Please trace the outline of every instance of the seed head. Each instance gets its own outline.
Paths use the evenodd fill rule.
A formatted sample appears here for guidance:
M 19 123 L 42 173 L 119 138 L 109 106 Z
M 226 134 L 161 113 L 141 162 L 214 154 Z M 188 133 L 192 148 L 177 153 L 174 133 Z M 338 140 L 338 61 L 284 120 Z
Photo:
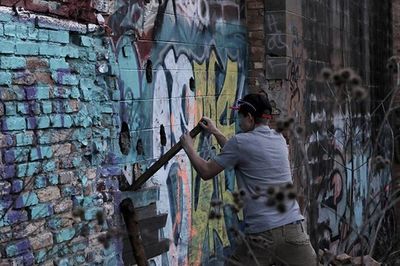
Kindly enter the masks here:
M 279 120 L 278 122 L 277 120 L 276 127 L 276 131 L 279 133 L 283 132 L 285 128 L 284 123 L 283 121 Z
M 341 74 L 339 73 L 334 73 L 332 78 L 335 85 L 337 86 L 341 86 L 343 84 L 343 80 Z
M 331 78 L 332 74 L 332 70 L 329 68 L 323 68 L 321 72 L 323 79 L 327 81 Z
M 96 218 L 99 225 L 103 225 L 104 223 L 104 216 L 103 211 L 97 211 L 96 214 Z
M 349 80 L 352 74 L 353 74 L 353 70 L 349 68 L 344 68 L 346 69 L 342 69 L 340 72 L 340 74 L 343 80 L 345 81 Z
M 213 199 L 210 203 L 211 206 L 214 207 L 222 205 L 222 201 L 219 199 Z
M 212 209 L 209 213 L 209 219 L 211 219 L 211 220 L 216 218 L 216 214 L 215 210 Z
M 357 101 L 360 100 L 365 100 L 367 98 L 368 94 L 365 88 L 358 86 L 357 87 L 353 87 L 351 92 L 352 92 L 353 99 Z
M 279 192 L 275 194 L 275 197 L 276 201 L 281 202 L 284 200 L 285 196 L 285 194 L 281 191 L 279 191 Z
M 287 196 L 289 198 L 287 199 L 294 200 L 297 196 L 297 195 L 294 191 L 290 191 Z
M 271 196 L 275 194 L 276 192 L 276 191 L 275 187 L 269 187 L 267 190 L 267 194 Z
M 84 218 L 85 214 L 85 210 L 82 208 L 80 207 L 76 207 L 78 208 L 73 209 L 72 213 L 73 217 L 79 217 L 82 221 Z
M 300 126 L 299 125 L 296 129 L 296 131 L 298 135 L 302 135 L 304 133 L 304 129 Z
M 279 203 L 277 206 L 277 210 L 282 213 L 286 212 L 286 207 L 283 203 Z
M 268 198 L 266 202 L 266 206 L 271 207 L 276 205 L 276 200 L 273 198 Z
M 362 84 L 362 80 L 361 80 L 360 76 L 359 76 L 355 74 L 353 74 L 350 79 L 350 84 L 353 86 L 360 86 Z

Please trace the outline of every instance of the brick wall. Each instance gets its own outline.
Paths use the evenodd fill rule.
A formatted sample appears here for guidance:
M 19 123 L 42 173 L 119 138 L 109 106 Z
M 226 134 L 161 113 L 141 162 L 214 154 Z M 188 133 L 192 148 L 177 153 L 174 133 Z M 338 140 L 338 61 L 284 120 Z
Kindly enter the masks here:
M 306 131 L 301 142 L 307 154 L 311 178 L 302 181 L 313 180 L 312 193 L 317 200 L 317 206 L 308 214 L 319 219 L 311 228 L 317 228 L 312 235 L 314 246 L 336 250 L 341 250 L 339 239 L 345 235 L 348 241 L 358 242 L 357 236 L 349 232 L 335 214 L 351 223 L 360 223 L 368 214 L 363 214 L 363 190 L 382 191 L 390 180 L 389 169 L 375 175 L 367 175 L 367 166 L 360 165 L 351 175 L 351 157 L 358 164 L 370 155 L 364 150 L 357 150 L 365 139 L 376 134 L 375 129 L 381 120 L 374 113 L 373 120 L 369 120 L 369 109 L 373 110 L 389 92 L 385 88 L 389 85 L 385 66 L 387 60 L 391 55 L 391 4 L 388 0 L 378 4 L 373 1 L 339 1 L 287 0 L 285 1 L 264 1 L 264 26 L 257 24 L 261 16 L 249 20 L 249 45 L 250 57 L 249 86 L 256 83 L 256 65 L 263 65 L 264 75 L 259 78 L 262 87 L 269 95 L 275 107 L 273 112 L 279 117 L 291 116 Z M 370 93 L 370 103 L 358 104 L 361 109 L 355 109 L 340 102 L 340 91 L 323 81 L 320 71 L 325 67 L 331 67 L 333 71 L 350 66 L 363 80 L 362 84 Z M 292 141 L 291 146 L 291 158 L 294 175 L 298 179 L 303 178 L 304 154 Z M 383 130 L 382 140 L 383 150 L 390 150 L 390 140 L 390 130 Z M 252 35 L 261 38 L 257 33 L 257 29 L 265 31 L 263 49 Z M 349 122 L 360 129 L 358 134 L 350 136 L 347 127 Z M 317 236 L 329 231 L 331 238 L 316 240 Z M 382 242 L 391 243 L 390 233 L 382 236 Z M 366 181 L 367 176 L 372 180 L 379 176 L 382 184 Z M 247 8 L 249 13 L 251 8 L 262 3 L 251 1 Z M 342 111 L 352 108 L 354 116 Z M 371 215 L 370 219 L 377 219 L 377 216 Z M 390 157 L 389 153 L 384 153 L 384 157 Z M 265 55 L 264 59 L 257 55 Z M 352 252 L 357 252 L 357 246 Z
M 248 83 L 250 91 L 251 90 L 255 89 L 256 85 L 258 86 L 263 81 L 265 65 L 265 30 L 264 19 L 265 15 L 264 8 L 264 0 L 253 0 L 251 1 L 246 1 L 246 11 L 247 18 L 246 22 L 248 31 L 249 53 Z
M 106 61 L 99 58 L 106 53 L 101 38 L 92 36 L 87 25 L 33 15 L 16 17 L 11 9 L 1 8 L 0 25 L 0 69 L 1 141 L 2 160 L 0 185 L 2 193 L 1 229 L 2 259 L 10 258 L 9 262 L 20 264 L 45 263 L 54 256 L 67 259 L 72 263 L 81 263 L 101 245 L 86 238 L 77 238 L 81 232 L 81 225 L 92 223 L 97 210 L 105 210 L 108 205 L 107 216 L 115 211 L 112 203 L 96 201 L 96 186 L 102 180 L 96 174 L 96 159 L 104 153 L 105 145 L 104 140 L 117 137 L 118 131 L 114 126 L 118 121 L 112 107 L 112 102 L 105 102 L 105 91 L 95 84 L 107 76 L 99 71 L 99 66 Z M 83 221 L 73 221 L 69 215 L 74 207 L 80 206 L 84 199 L 87 211 Z M 83 250 L 89 242 L 94 248 L 86 254 Z M 91 228 L 92 238 L 101 230 Z M 69 241 L 75 237 L 77 241 Z

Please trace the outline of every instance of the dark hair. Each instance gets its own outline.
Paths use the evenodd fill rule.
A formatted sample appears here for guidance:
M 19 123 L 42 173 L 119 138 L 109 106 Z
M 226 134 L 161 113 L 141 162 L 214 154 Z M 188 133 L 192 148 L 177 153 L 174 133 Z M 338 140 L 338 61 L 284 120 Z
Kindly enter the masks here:
M 256 122 L 260 122 L 264 120 L 263 116 L 264 114 L 271 115 L 272 113 L 272 107 L 269 101 L 267 94 L 265 92 L 255 93 L 248 94 L 242 98 L 242 101 L 246 103 L 240 104 L 239 111 L 239 113 L 243 114 L 245 117 L 249 112 L 254 117 Z M 245 104 L 248 103 L 250 104 Z

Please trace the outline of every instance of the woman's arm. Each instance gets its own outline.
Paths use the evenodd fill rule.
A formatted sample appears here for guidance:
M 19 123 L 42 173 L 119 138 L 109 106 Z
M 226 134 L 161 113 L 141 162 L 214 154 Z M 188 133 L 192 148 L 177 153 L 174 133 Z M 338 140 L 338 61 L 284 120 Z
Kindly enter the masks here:
M 213 121 L 209 118 L 207 117 L 203 117 L 200 123 L 201 127 L 211 134 L 213 134 L 221 148 L 223 148 L 225 144 L 227 141 L 227 139 L 222 133 L 215 125 Z M 205 121 L 206 123 L 201 122 Z
M 191 163 L 197 172 L 203 180 L 207 180 L 212 178 L 224 170 L 224 168 L 216 163 L 215 161 L 211 160 L 207 161 L 200 157 L 195 150 L 193 146 L 193 140 L 189 133 L 185 133 L 187 134 L 182 135 L 180 139 L 180 140 L 185 151 Z

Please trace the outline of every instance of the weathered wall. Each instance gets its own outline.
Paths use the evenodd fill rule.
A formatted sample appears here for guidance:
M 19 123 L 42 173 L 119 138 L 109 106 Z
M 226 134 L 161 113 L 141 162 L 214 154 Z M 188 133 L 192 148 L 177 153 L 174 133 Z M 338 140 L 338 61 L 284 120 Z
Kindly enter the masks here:
M 164 167 L 138 192 L 123 191 L 145 168 L 177 142 L 184 130 L 192 128 L 203 114 L 215 120 L 224 133 L 233 134 L 235 129 L 232 113 L 228 108 L 244 92 L 247 66 L 246 32 L 241 23 L 240 1 L 129 1 L 115 0 L 103 12 L 106 26 L 104 31 L 94 25 L 78 24 L 85 16 L 79 13 L 77 18 L 70 14 L 77 6 L 70 1 L 22 1 L 25 9 L 0 7 L 0 51 L 1 179 L 0 183 L 1 199 L 1 260 L 27 264 L 38 263 L 48 264 L 61 260 L 75 264 L 100 262 L 106 265 L 119 265 L 125 258 L 126 243 L 113 237 L 105 250 L 99 241 L 100 231 L 111 227 L 124 228 L 119 205 L 124 198 L 131 198 L 136 208 L 156 203 L 157 213 L 168 213 L 166 225 L 157 235 L 171 240 L 168 252 L 154 259 L 157 264 L 179 265 L 202 261 L 206 263 L 223 255 L 224 247 L 229 248 L 231 238 L 225 225 L 236 223 L 236 215 L 226 212 L 222 220 L 210 221 L 208 217 L 210 199 L 229 198 L 229 191 L 234 189 L 232 173 L 228 173 L 222 178 L 206 183 L 200 181 L 183 154 L 178 155 Z M 206 159 L 216 151 L 207 137 L 203 136 L 195 143 Z M 83 222 L 71 220 L 71 211 L 78 206 L 85 208 Z M 105 210 L 107 225 L 99 226 L 96 221 L 97 210 Z M 64 20 L 48 18 L 40 13 L 69 18 Z M 11 6 L 17 1 L 2 1 L 1 5 Z M 39 3 L 46 8 L 31 7 L 32 2 Z
M 250 56 L 249 63 L 250 68 L 263 63 L 265 68 L 264 77 L 259 77 L 260 72 L 253 75 L 249 71 L 249 85 L 258 81 L 276 104 L 275 113 L 293 117 L 305 130 L 303 140 L 311 172 L 308 180 L 310 186 L 304 185 L 307 180 L 303 172 L 304 158 L 300 148 L 296 147 L 295 142 L 291 142 L 293 171 L 298 180 L 303 178 L 303 187 L 299 181 L 300 189 L 312 188 L 312 195 L 318 200 L 315 208 L 305 210 L 314 220 L 312 234 L 314 245 L 340 252 L 357 253 L 360 249 L 360 239 L 355 232 L 361 230 L 366 219 L 374 222 L 363 229 L 363 238 L 375 234 L 375 223 L 381 215 L 365 207 L 370 195 L 380 196 L 371 201 L 371 206 L 387 206 L 390 193 L 387 186 L 390 181 L 389 169 L 371 174 L 367 162 L 371 155 L 372 143 L 367 141 L 377 132 L 373 130 L 379 123 L 380 119 L 370 120 L 375 114 L 374 110 L 387 93 L 388 79 L 385 67 L 387 59 L 391 56 L 390 5 L 389 0 L 378 4 L 373 1 L 339 1 L 288 0 L 284 1 L 264 1 L 265 15 L 258 20 L 264 19 L 265 39 L 265 61 Z M 371 100 L 363 106 L 352 106 L 339 103 L 340 91 L 335 90 L 331 91 L 330 86 L 322 80 L 320 73 L 324 66 L 337 70 L 344 67 L 352 67 L 363 79 L 363 85 L 370 90 Z M 390 247 L 391 236 L 394 232 L 393 213 L 389 211 L 384 230 L 380 235 L 380 241 Z M 380 140 L 384 140 L 379 152 L 386 158 L 391 158 L 392 139 L 390 127 L 385 128 Z M 259 44 L 250 42 L 250 51 L 260 49 Z M 302 204 L 306 205 L 307 197 Z

